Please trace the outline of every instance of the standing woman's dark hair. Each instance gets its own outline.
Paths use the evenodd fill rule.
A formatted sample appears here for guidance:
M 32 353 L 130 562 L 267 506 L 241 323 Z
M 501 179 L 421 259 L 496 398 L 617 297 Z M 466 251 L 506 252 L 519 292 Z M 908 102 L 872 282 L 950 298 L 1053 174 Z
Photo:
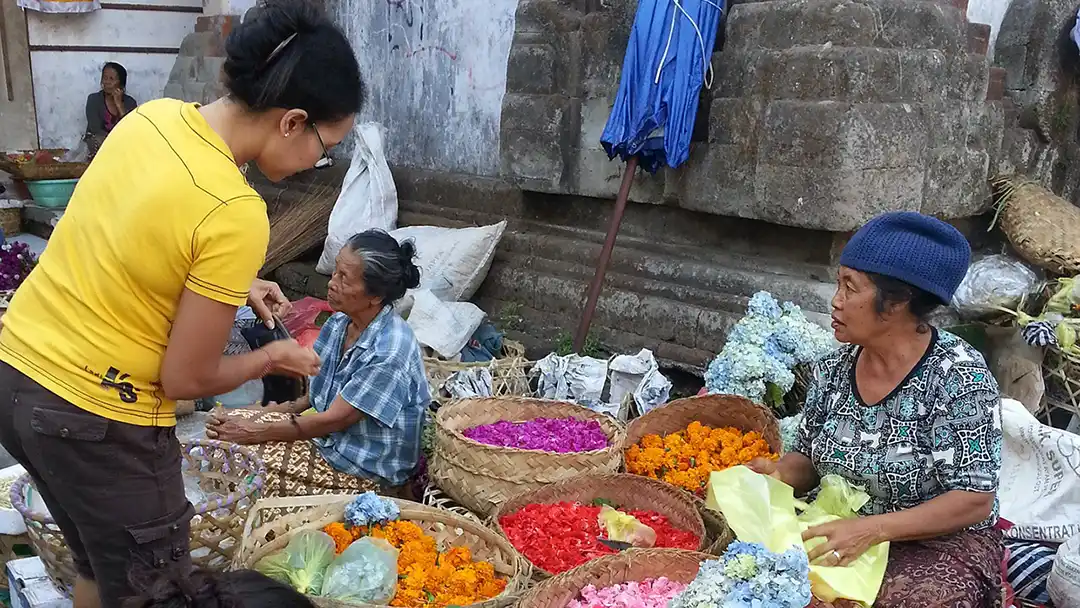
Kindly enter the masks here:
M 364 100 L 364 92 L 357 61 L 348 40 L 311 0 L 272 0 L 252 10 L 242 24 L 230 32 L 225 44 L 226 56 L 224 70 L 229 97 L 256 113 L 275 108 L 304 110 L 312 122 L 337 122 L 360 111 Z
M 126 601 L 123 608 L 315 608 L 314 604 L 303 595 L 290 587 L 251 570 L 244 570 L 222 573 L 198 570 L 186 577 L 169 577 L 156 580 L 142 596 Z
M 126 89 L 127 81 L 127 70 L 119 63 L 110 61 L 105 63 L 102 68 L 102 73 L 106 69 L 112 69 L 116 74 L 120 88 Z
M 363 260 L 363 272 L 364 288 L 368 295 L 381 298 L 384 306 L 392 304 L 403 297 L 408 289 L 416 288 L 420 282 L 420 271 L 414 262 L 416 252 L 414 243 L 410 240 L 400 243 L 385 231 L 373 229 L 355 235 L 348 240 L 345 247 Z
M 364 88 L 355 54 L 343 32 L 311 0 L 270 0 L 250 11 L 242 23 L 232 30 L 225 43 L 226 58 L 223 68 L 228 96 L 200 109 L 206 119 L 228 144 L 239 166 L 252 160 L 270 181 L 277 181 L 301 171 L 333 166 L 329 151 L 347 136 L 364 101 Z

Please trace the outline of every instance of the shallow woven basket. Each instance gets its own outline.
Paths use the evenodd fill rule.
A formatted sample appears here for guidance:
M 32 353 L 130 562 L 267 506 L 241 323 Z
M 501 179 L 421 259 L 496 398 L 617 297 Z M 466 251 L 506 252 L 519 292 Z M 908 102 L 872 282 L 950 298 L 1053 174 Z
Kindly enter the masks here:
M 491 361 L 467 363 L 448 361 L 432 357 L 424 357 L 424 365 L 433 398 L 442 401 L 446 400 L 442 391 L 443 385 L 453 374 L 470 369 L 488 367 L 492 376 L 492 397 L 513 396 L 528 396 L 531 392 L 528 375 L 533 363 L 525 358 L 525 348 L 521 343 L 504 339 L 502 352 L 500 357 Z
M 687 494 L 663 482 L 629 474 L 589 474 L 576 477 L 521 493 L 500 506 L 493 516 L 493 524 L 502 535 L 507 536 L 500 522 L 502 516 L 511 514 L 531 504 L 552 504 L 560 502 L 577 502 L 588 505 L 597 499 L 607 500 L 621 509 L 654 511 L 666 516 L 673 526 L 695 534 L 701 540 L 698 549 L 706 545 L 705 527 L 700 514 Z M 533 564 L 533 573 L 535 578 L 547 578 L 555 575 Z
M 615 555 L 601 557 L 540 583 L 521 598 L 516 608 L 561 608 L 578 598 L 582 589 L 590 585 L 600 589 L 627 582 L 637 582 L 662 576 L 680 583 L 688 584 L 694 580 L 702 562 L 716 557 L 707 554 L 676 549 L 631 549 Z
M 1018 254 L 1027 261 L 1057 274 L 1072 275 L 1080 271 L 1080 209 L 1038 184 L 1022 176 L 999 176 L 992 180 L 1000 227 Z
M 51 179 L 73 179 L 80 178 L 88 166 L 89 162 L 57 162 L 46 164 L 39 164 L 32 162 L 17 162 L 6 154 L 0 153 L 0 170 L 7 172 L 15 179 L 29 181 Z M 62 149 L 46 150 L 56 156 L 62 156 L 66 151 Z
M 454 501 L 481 516 L 488 517 L 503 503 L 519 493 L 587 473 L 616 473 L 620 467 L 625 434 L 621 426 L 609 417 L 573 404 L 531 398 L 508 397 L 463 400 L 440 407 L 434 418 L 435 434 L 432 459 L 429 465 L 430 478 Z M 541 417 L 591 420 L 599 423 L 609 441 L 608 448 L 588 452 L 558 453 L 493 446 L 468 439 L 461 433 L 472 427 L 501 421 L 523 422 Z
M 1064 352 L 1057 347 L 1051 346 L 1046 349 L 1046 355 L 1043 361 L 1043 367 L 1044 377 L 1047 383 L 1047 394 L 1046 407 L 1066 410 L 1074 414 L 1080 415 L 1080 358 Z M 1045 421 L 1049 423 L 1049 412 L 1040 412 L 1045 417 Z
M 782 445 L 778 422 L 770 410 L 741 396 L 708 394 L 675 400 L 632 421 L 627 427 L 625 444 L 627 448 L 638 442 L 645 436 L 651 434 L 663 436 L 683 430 L 692 422 L 697 421 L 711 427 L 734 427 L 745 433 L 755 431 L 761 434 L 773 452 L 780 453 Z
M 194 505 L 195 514 L 191 522 L 190 547 L 193 564 L 201 568 L 222 571 L 230 566 L 239 546 L 248 512 L 261 492 L 265 477 L 265 465 L 251 450 L 238 445 L 210 440 L 193 440 L 182 444 L 182 468 L 187 476 L 197 477 L 201 490 L 221 496 Z M 63 589 L 73 589 L 76 575 L 71 553 L 60 530 L 50 516 L 32 511 L 27 504 L 27 486 L 31 485 L 30 475 L 24 475 L 10 488 L 12 505 L 23 516 L 31 546 L 42 561 L 51 578 Z
M 439 551 L 444 551 L 451 547 L 468 547 L 474 559 L 491 562 L 498 576 L 507 579 L 507 586 L 503 593 L 486 601 L 469 605 L 475 608 L 502 608 L 516 603 L 526 587 L 531 576 L 529 563 L 516 552 L 507 540 L 477 521 L 443 510 L 400 499 L 391 499 L 400 507 L 400 520 L 412 521 L 436 539 Z M 286 547 L 293 534 L 303 530 L 319 530 L 331 523 L 344 521 L 344 509 L 356 497 L 352 495 L 327 495 L 264 499 L 257 502 L 245 525 L 243 543 L 234 560 L 234 569 L 253 568 L 258 561 Z M 347 603 L 331 599 L 310 597 L 315 604 L 324 608 L 375 607 L 365 603 Z
M 626 448 L 636 444 L 645 436 L 651 434 L 663 436 L 684 430 L 691 422 L 698 421 L 710 427 L 734 427 L 743 432 L 757 431 L 761 434 L 773 452 L 780 453 L 782 446 L 778 422 L 771 411 L 741 396 L 708 394 L 673 401 L 632 421 L 627 429 Z M 702 500 L 689 492 L 703 517 L 710 542 L 707 552 L 720 554 L 735 537 L 721 514 L 706 509 Z

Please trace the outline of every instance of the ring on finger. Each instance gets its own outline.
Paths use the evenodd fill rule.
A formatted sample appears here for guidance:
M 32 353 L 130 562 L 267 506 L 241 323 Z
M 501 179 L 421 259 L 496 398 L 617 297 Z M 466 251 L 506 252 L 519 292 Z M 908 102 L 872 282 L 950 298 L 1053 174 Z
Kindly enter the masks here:
M 842 561 L 842 557 L 840 553 L 836 550 L 832 550 L 831 554 L 837 563 L 839 563 Z

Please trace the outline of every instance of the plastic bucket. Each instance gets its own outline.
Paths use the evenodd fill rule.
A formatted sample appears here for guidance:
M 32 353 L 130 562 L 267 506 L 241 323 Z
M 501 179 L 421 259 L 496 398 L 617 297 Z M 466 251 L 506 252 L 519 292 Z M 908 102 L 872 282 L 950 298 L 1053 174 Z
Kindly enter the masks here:
M 54 180 L 41 180 L 25 182 L 33 201 L 38 205 L 51 208 L 61 208 L 66 207 L 75 189 L 78 179 L 58 179 Z

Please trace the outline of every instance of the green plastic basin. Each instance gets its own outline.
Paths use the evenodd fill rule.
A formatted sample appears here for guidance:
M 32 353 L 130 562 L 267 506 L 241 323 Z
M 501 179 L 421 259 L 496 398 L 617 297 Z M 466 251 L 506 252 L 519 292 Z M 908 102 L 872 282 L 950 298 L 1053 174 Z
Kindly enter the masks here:
M 52 180 L 38 180 L 25 182 L 33 201 L 40 206 L 54 208 L 61 208 L 66 207 L 75 189 L 78 179 L 56 179 Z

